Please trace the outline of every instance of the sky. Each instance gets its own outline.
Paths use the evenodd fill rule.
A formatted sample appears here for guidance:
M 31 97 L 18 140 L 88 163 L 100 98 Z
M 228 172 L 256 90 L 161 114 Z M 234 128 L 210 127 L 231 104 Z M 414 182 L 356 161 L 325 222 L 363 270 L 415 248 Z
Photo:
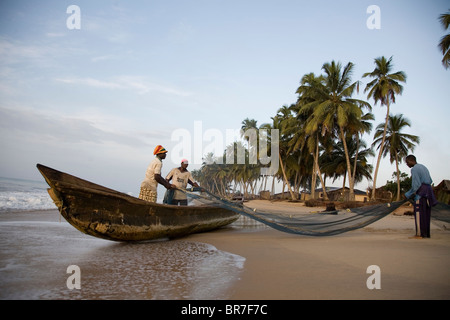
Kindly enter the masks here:
M 190 170 L 200 168 L 199 153 L 205 155 L 210 144 L 208 133 L 217 133 L 215 144 L 225 140 L 227 130 L 238 130 L 245 118 L 256 119 L 259 125 L 269 122 L 281 106 L 296 103 L 296 91 L 303 75 L 312 72 L 319 75 L 324 62 L 355 63 L 352 80 L 361 82 L 360 92 L 355 97 L 370 102 L 375 116 L 374 127 L 384 121 L 386 109 L 368 99 L 363 89 L 370 80 L 361 76 L 375 68 L 374 59 L 381 56 L 392 57 L 395 71 L 405 71 L 407 78 L 403 93 L 391 107 L 391 114 L 403 114 L 413 125 L 404 132 L 420 136 L 421 141 L 414 152 L 419 162 L 428 167 L 435 184 L 450 178 L 450 144 L 449 133 L 450 71 L 443 67 L 437 42 L 446 34 L 437 17 L 450 9 L 448 1 L 373 0 L 319 1 L 288 0 L 264 1 L 233 0 L 153 1 L 48 1 L 1 0 L 0 9 L 0 177 L 42 180 L 35 164 L 40 163 L 114 189 L 136 195 L 156 145 L 162 144 L 169 152 L 163 166 L 163 176 L 180 164 L 182 156 L 191 158 Z M 383 158 L 376 186 L 384 185 L 392 176 L 396 166 Z M 364 180 L 355 187 L 364 190 L 372 183 Z M 369 146 L 373 139 L 374 130 L 363 138 Z M 409 174 L 410 170 L 403 162 L 399 169 Z M 375 157 L 369 159 L 375 167 Z

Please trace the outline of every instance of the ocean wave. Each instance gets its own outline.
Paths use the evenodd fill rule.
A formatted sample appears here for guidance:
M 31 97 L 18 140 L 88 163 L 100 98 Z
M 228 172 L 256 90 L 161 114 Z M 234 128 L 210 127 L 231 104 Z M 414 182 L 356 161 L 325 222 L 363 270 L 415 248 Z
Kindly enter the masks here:
M 41 210 L 47 210 L 56 208 L 53 202 L 48 194 L 40 193 L 32 193 L 10 192 L 0 193 L 0 212 L 9 211 L 18 211 Z
M 0 212 L 22 211 L 39 210 L 48 210 L 56 208 L 52 200 L 47 192 L 45 184 L 34 181 L 20 180 L 16 179 L 0 178 Z

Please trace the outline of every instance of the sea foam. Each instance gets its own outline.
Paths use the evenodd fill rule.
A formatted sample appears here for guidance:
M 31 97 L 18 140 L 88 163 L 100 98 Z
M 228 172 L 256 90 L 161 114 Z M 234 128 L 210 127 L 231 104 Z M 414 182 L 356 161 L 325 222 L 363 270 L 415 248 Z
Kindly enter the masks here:
M 0 212 L 22 211 L 41 210 L 47 210 L 56 208 L 47 191 L 47 187 L 44 182 L 4 178 L 0 178 Z

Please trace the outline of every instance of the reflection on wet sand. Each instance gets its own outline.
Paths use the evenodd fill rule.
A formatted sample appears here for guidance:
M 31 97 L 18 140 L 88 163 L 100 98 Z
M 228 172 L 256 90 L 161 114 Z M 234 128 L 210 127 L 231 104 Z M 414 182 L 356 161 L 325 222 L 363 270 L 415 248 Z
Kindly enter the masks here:
M 254 228 L 256 229 L 265 228 L 269 228 L 268 226 L 251 218 L 241 215 L 231 226 L 235 228 L 241 228 L 250 229 Z
M 111 299 L 207 299 L 211 297 L 215 299 L 225 299 L 228 287 L 236 280 L 236 276 L 243 267 L 244 259 L 238 256 L 223 252 L 210 245 L 185 241 L 163 241 L 150 243 L 130 244 L 114 244 L 87 252 L 77 257 L 82 271 L 82 289 L 75 294 L 66 290 L 53 290 L 45 294 L 42 298 Z
M 93 238 L 82 234 L 65 222 L 7 221 L 1 219 L 0 224 L 0 299 L 227 299 L 233 283 L 238 280 L 244 265 L 245 258 L 218 250 L 213 246 L 201 243 L 191 242 L 187 239 L 138 243 L 117 243 Z M 68 289 L 66 283 L 69 276 L 66 269 L 70 265 L 80 266 L 81 289 Z

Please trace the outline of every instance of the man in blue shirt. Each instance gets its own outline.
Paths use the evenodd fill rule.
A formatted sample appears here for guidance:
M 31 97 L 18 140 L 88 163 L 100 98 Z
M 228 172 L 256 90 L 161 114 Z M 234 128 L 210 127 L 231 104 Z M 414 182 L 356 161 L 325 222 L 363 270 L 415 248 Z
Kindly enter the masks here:
M 410 190 L 405 193 L 405 197 L 409 199 L 414 197 L 415 204 L 414 206 L 416 230 L 416 237 L 421 238 L 430 238 L 430 229 L 431 207 L 437 204 L 437 201 L 434 195 L 432 187 L 432 180 L 428 170 L 423 164 L 418 164 L 414 155 L 408 155 L 405 159 L 407 166 L 411 168 L 412 186 Z

